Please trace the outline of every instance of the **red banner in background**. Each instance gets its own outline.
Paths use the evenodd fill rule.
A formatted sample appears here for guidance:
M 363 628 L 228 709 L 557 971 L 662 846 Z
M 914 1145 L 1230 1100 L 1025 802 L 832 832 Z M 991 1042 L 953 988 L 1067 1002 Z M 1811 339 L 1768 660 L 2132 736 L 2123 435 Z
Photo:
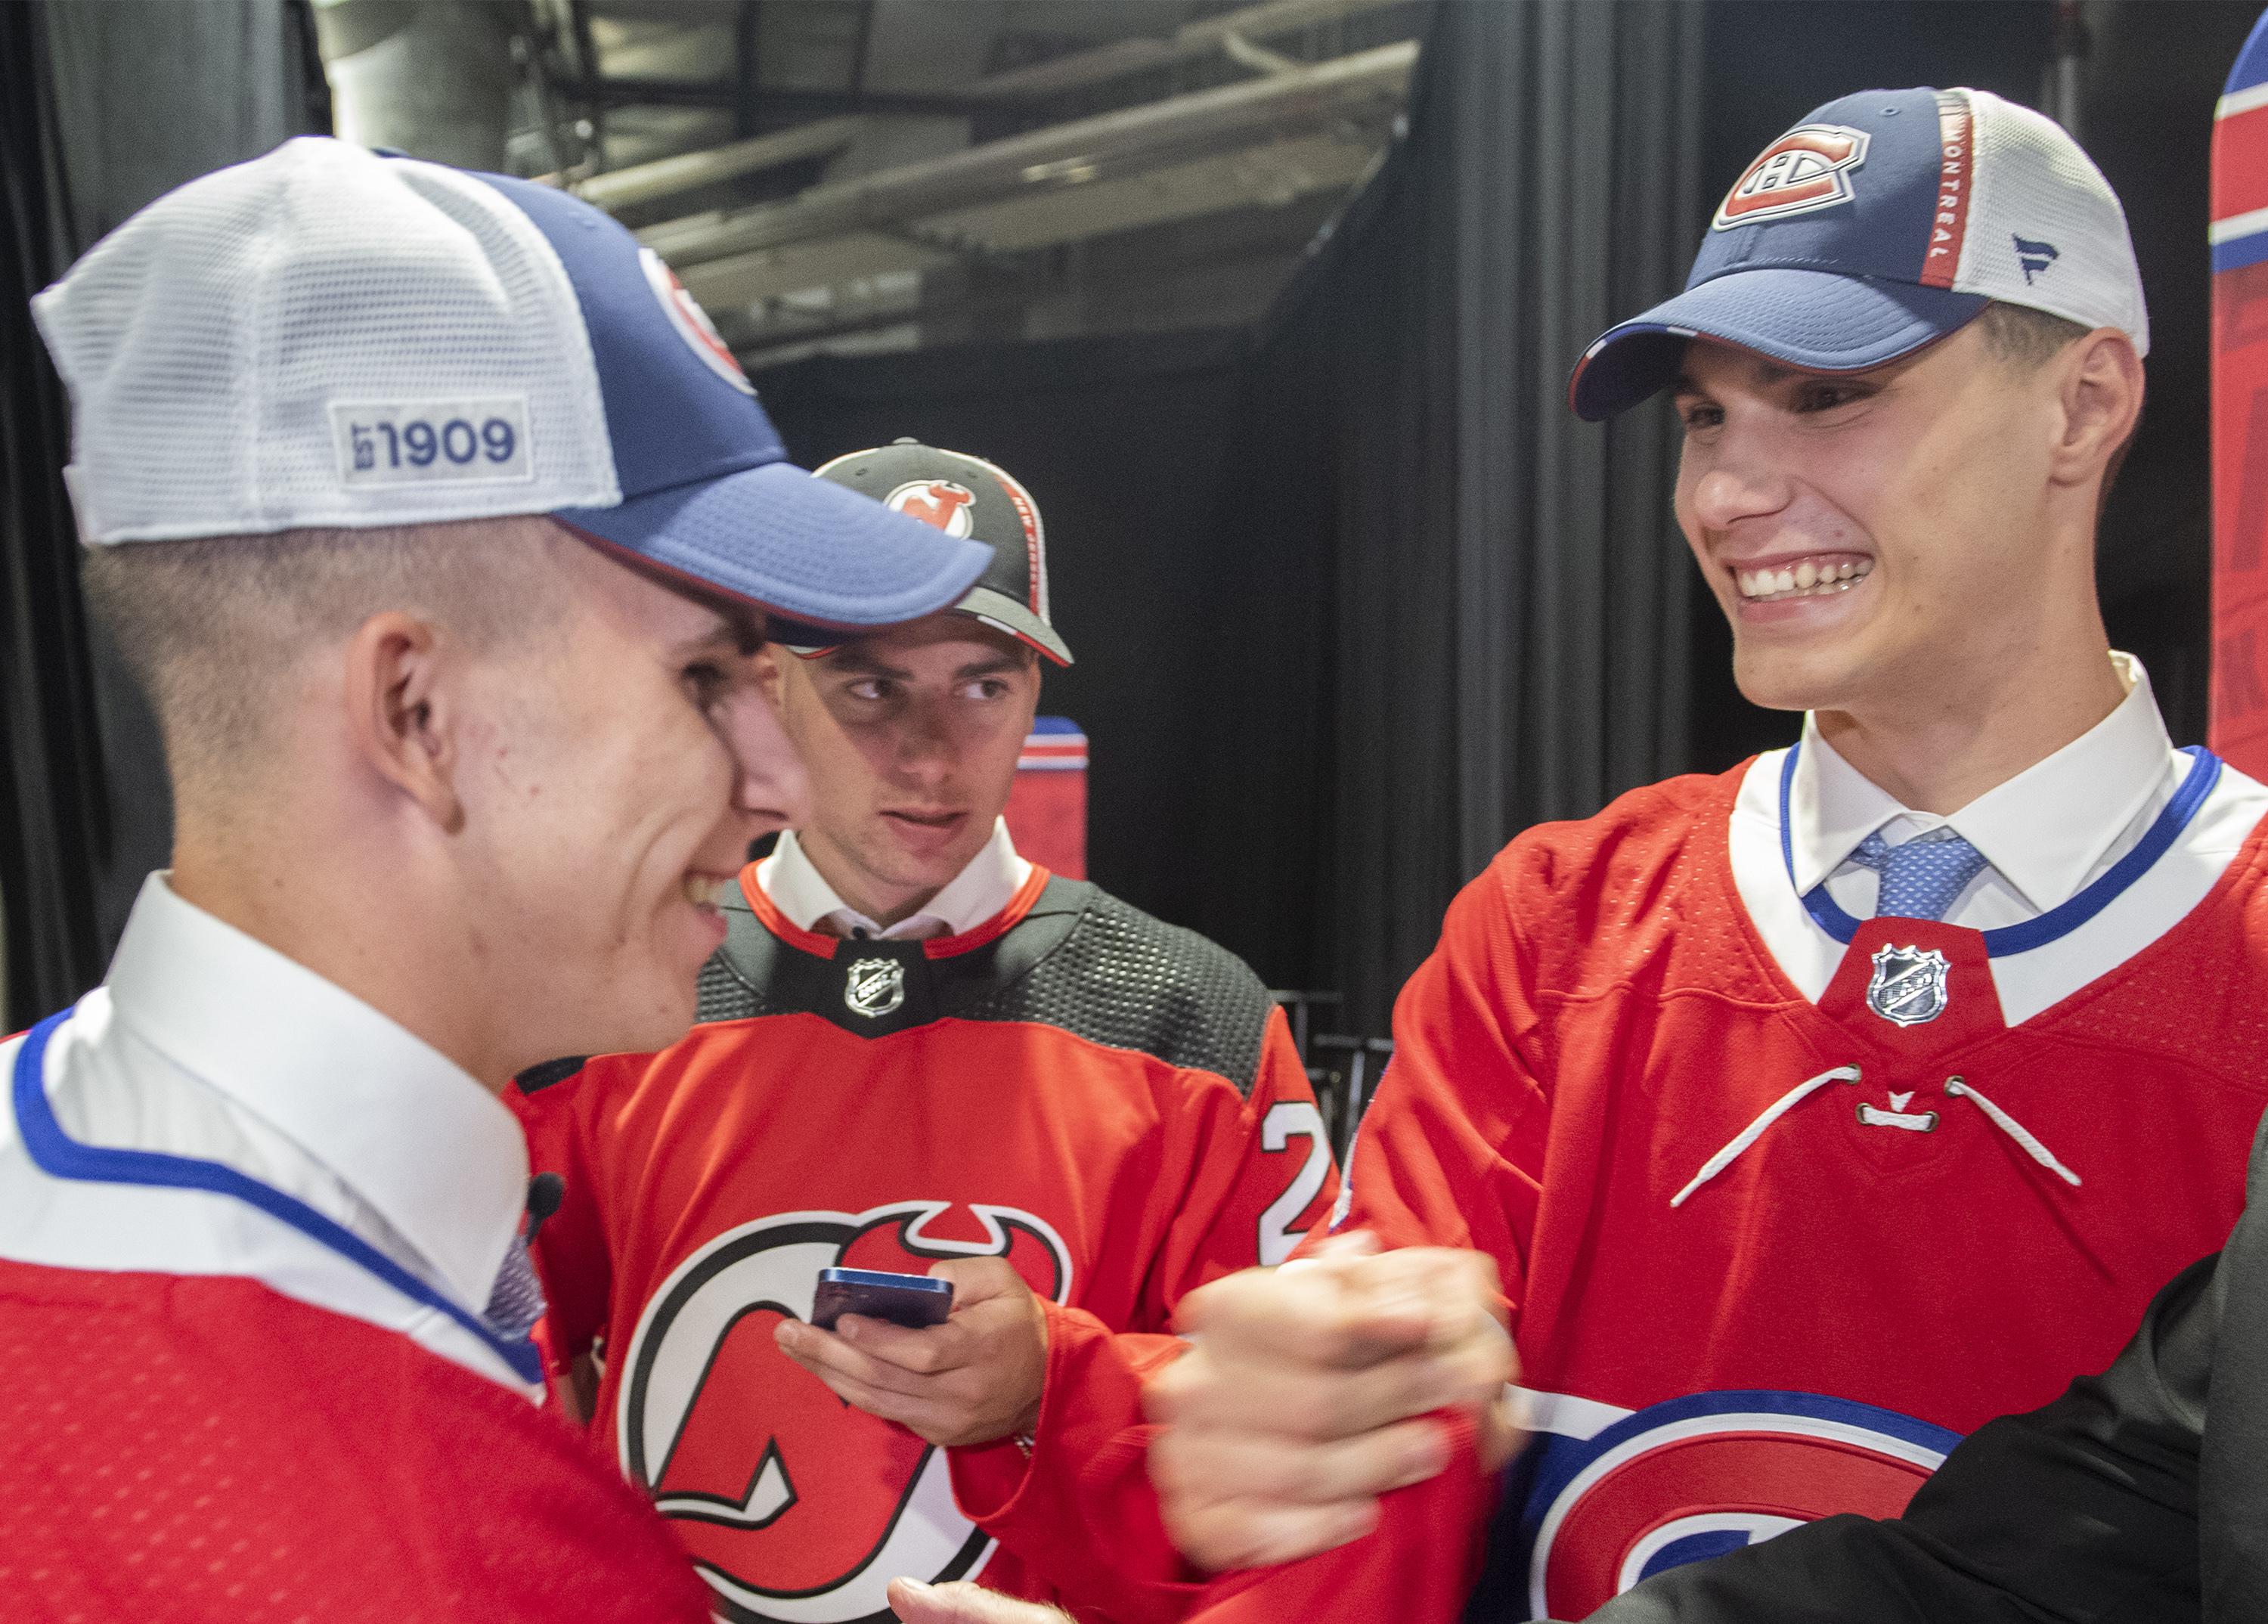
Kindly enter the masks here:
M 1075 722 L 1062 717 L 1038 717 L 1026 742 L 1005 815 L 1012 837 L 1020 854 L 1057 875 L 1074 879 L 1086 878 L 1086 786 L 1089 742 Z
M 2213 683 L 2209 741 L 2216 753 L 2255 778 L 2268 777 L 2268 12 L 2263 12 L 2231 72 L 2214 118 L 2210 239 L 2213 270 Z

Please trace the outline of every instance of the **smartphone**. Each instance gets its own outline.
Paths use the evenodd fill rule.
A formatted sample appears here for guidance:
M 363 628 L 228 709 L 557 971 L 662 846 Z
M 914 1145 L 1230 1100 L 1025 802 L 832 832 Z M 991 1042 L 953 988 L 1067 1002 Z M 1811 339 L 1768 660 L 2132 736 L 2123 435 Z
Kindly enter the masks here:
M 841 1314 L 856 1313 L 913 1329 L 944 1324 L 951 1310 L 954 1292 L 951 1281 L 929 1276 L 832 1266 L 820 1271 L 809 1323 L 821 1330 L 832 1330 Z

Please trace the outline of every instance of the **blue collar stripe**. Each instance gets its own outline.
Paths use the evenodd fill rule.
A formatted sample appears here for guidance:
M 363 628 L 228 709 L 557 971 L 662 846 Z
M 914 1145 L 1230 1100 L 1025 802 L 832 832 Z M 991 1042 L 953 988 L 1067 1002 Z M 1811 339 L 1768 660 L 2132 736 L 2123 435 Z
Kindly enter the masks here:
M 2027 921 L 1981 932 L 1988 956 L 1994 957 L 2029 951 L 2060 939 L 2091 920 L 2154 866 L 2192 821 L 2217 783 L 2224 764 L 2203 746 L 2184 749 L 2193 763 L 2169 801 L 2134 847 L 2096 880 L 2061 904 Z M 1800 897 L 1808 912 L 1827 934 L 1847 946 L 1861 923 L 1833 900 L 1823 881 Z M 1779 796 L 1780 841 L 1784 862 L 1792 886 L 1795 883 L 1791 814 L 1792 789 L 1800 744 L 1789 749 L 1782 771 Z
M 50 1037 L 73 1012 L 66 1009 L 43 1020 L 25 1037 L 13 1066 L 12 1108 L 22 1142 L 34 1163 L 52 1177 L 69 1180 L 201 1190 L 240 1200 L 347 1259 L 413 1301 L 445 1315 L 494 1351 L 526 1383 L 542 1381 L 541 1362 L 531 1340 L 505 1340 L 482 1320 L 334 1221 L 305 1204 L 218 1163 L 162 1153 L 88 1145 L 68 1137 L 56 1120 L 44 1087 L 44 1057 Z

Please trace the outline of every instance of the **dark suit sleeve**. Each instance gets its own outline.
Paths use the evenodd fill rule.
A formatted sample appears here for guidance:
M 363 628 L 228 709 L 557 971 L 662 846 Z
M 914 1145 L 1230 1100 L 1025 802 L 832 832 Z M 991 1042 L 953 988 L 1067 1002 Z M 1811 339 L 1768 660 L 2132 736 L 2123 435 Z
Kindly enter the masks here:
M 1995 1420 L 1962 1443 L 1897 1521 L 1834 1517 L 1727 1556 L 1667 1572 L 1592 1615 L 1592 1624 L 1772 1624 L 1833 1620 L 1845 1624 L 1991 1624 L 2018 1620 L 2085 1624 L 2144 1620 L 2175 1624 L 2199 1618 L 2198 1487 L 2200 1439 L 2223 1291 L 2218 1255 L 2184 1270 L 2153 1302 L 2137 1334 L 2107 1373 L 2077 1381 L 2061 1399 L 2031 1414 Z

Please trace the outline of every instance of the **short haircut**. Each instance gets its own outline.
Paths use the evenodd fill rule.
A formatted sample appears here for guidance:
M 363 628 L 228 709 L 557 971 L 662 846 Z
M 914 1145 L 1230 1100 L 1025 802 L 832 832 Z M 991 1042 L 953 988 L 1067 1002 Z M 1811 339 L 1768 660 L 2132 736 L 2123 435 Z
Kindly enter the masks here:
M 1989 303 L 1977 320 L 1988 348 L 1999 359 L 2026 371 L 2036 370 L 2092 330 L 2080 323 L 2034 308 L 1996 300 Z
M 1997 300 L 1990 303 L 1977 319 L 1989 351 L 2000 361 L 2021 373 L 2032 373 L 2093 330 L 2078 322 L 2036 309 Z M 2105 465 L 2097 500 L 2098 522 L 2139 427 L 2135 430 L 2114 449 Z
M 564 609 L 565 589 L 545 552 L 569 539 L 551 520 L 532 517 L 364 528 L 298 529 L 270 535 L 111 544 L 85 550 L 83 573 L 88 601 L 155 709 L 177 792 L 225 788 L 252 775 L 272 737 L 274 715 L 300 659 L 323 644 L 342 642 L 371 616 L 392 609 L 415 615 L 481 648 L 495 647 L 554 622 Z

